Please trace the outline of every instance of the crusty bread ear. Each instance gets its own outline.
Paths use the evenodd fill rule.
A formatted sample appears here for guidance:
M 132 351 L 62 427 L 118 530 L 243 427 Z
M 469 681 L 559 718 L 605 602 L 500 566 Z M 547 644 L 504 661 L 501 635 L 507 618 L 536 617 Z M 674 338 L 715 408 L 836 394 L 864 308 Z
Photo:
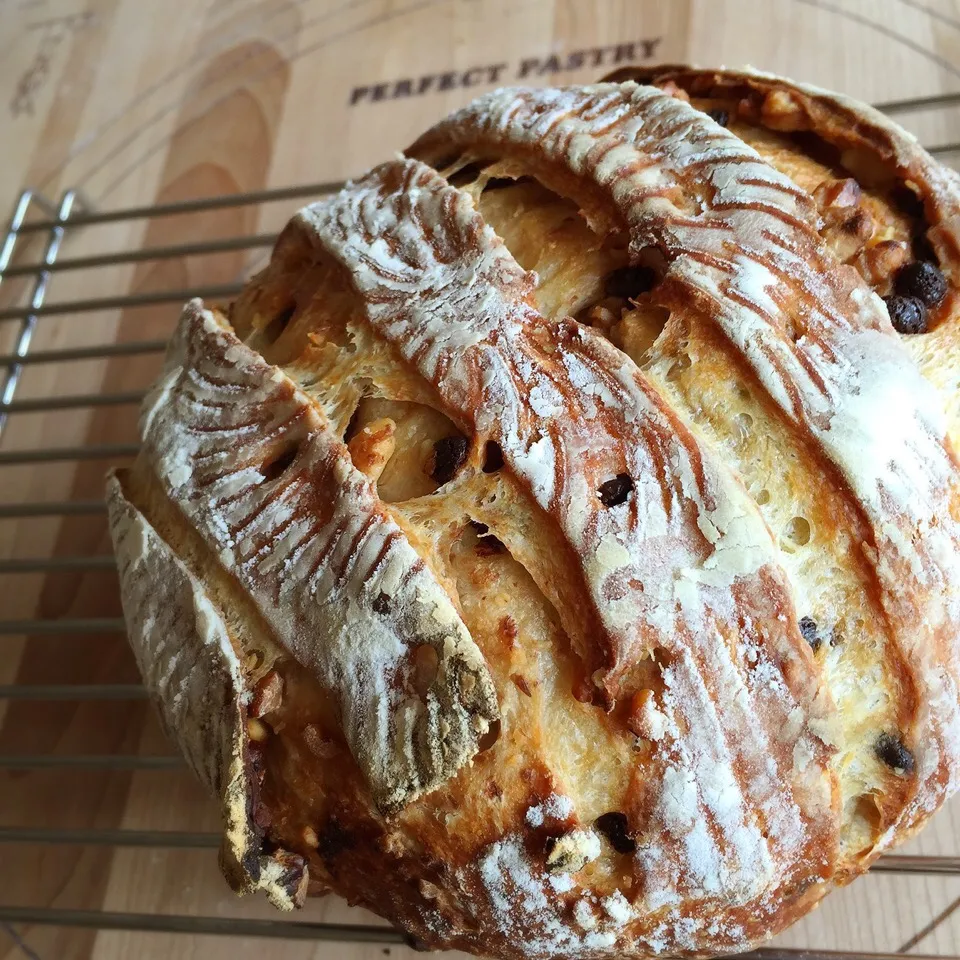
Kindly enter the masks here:
M 941 164 L 921 147 L 917 139 L 880 111 L 850 97 L 754 70 L 714 70 L 675 65 L 660 65 L 652 67 L 626 67 L 613 72 L 608 79 L 620 83 L 631 80 L 678 92 L 703 109 L 713 109 L 770 163 L 778 167 L 778 154 L 770 148 L 774 142 L 751 136 L 750 129 L 805 135 L 796 141 L 795 154 L 806 153 L 826 161 L 862 182 L 864 187 L 898 187 L 896 198 L 912 207 L 920 205 L 925 223 L 923 234 L 935 250 L 939 265 L 955 284 L 960 284 L 960 190 L 957 171 Z M 782 151 L 779 158 L 789 163 L 790 158 Z
M 306 894 L 308 871 L 302 856 L 282 850 L 263 852 L 264 832 L 256 823 L 260 784 L 251 757 L 246 715 L 251 692 L 245 687 L 243 671 L 224 622 L 203 587 L 124 494 L 122 471 L 108 478 L 107 504 L 122 588 L 123 608 L 130 642 L 148 692 L 158 707 L 162 724 L 200 780 L 220 800 L 224 825 L 220 866 L 237 892 L 264 891 L 275 905 L 285 910 L 301 905 Z
M 153 478 L 160 497 L 176 503 L 182 524 L 200 532 L 205 576 L 227 576 L 252 603 L 270 640 L 312 674 L 338 707 L 344 735 L 368 782 L 375 804 L 388 814 L 450 779 L 474 754 L 497 715 L 496 696 L 484 663 L 449 597 L 377 499 L 368 478 L 357 469 L 319 404 L 300 391 L 281 368 L 271 366 L 235 336 L 225 319 L 195 303 L 188 304 L 171 347 L 164 376 L 146 401 L 142 421 L 145 448 L 134 469 L 149 488 Z M 436 653 L 436 667 L 427 689 L 417 695 L 409 682 L 419 651 L 428 646 Z
M 757 71 L 700 69 L 679 65 L 658 65 L 650 67 L 625 67 L 614 72 L 606 79 L 652 84 L 689 99 L 697 108 L 714 113 L 768 162 L 820 200 L 826 227 L 823 234 L 840 258 L 854 265 L 881 296 L 896 293 L 895 271 L 912 260 L 934 261 L 949 283 L 949 295 L 927 314 L 927 332 L 922 336 L 906 336 L 903 342 L 926 378 L 938 388 L 949 418 L 948 431 L 955 449 L 960 449 L 960 330 L 960 173 L 927 154 L 915 137 L 878 110 L 846 96 Z M 862 202 L 852 202 L 847 184 L 863 187 Z M 821 180 L 834 189 L 832 195 L 817 196 Z

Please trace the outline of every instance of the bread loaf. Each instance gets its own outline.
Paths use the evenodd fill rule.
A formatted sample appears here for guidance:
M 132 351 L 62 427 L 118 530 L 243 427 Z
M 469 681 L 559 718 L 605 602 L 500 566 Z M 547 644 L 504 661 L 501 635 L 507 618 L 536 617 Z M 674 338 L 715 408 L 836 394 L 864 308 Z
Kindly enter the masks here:
M 744 950 L 780 931 L 926 821 L 955 787 L 960 756 L 960 488 L 953 440 L 960 429 L 959 180 L 870 107 L 766 75 L 665 68 L 586 87 L 497 90 L 449 117 L 396 158 L 295 216 L 279 237 L 269 264 L 226 309 L 188 303 L 141 421 L 143 448 L 133 467 L 110 477 L 109 504 L 132 647 L 168 730 L 224 808 L 223 872 L 238 891 L 262 889 L 282 908 L 329 890 L 380 913 L 424 944 L 504 958 L 693 956 Z

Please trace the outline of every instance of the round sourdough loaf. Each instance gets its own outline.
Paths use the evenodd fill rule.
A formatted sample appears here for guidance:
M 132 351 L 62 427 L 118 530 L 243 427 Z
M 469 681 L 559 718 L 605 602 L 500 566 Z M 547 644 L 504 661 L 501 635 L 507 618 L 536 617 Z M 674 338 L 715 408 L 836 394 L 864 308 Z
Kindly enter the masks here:
M 269 264 L 225 310 L 189 303 L 142 416 L 140 457 L 109 480 L 109 505 L 132 647 L 167 729 L 224 808 L 223 870 L 238 891 L 262 889 L 282 908 L 330 890 L 380 913 L 424 944 L 508 958 L 595 958 L 738 952 L 780 931 L 922 824 L 956 786 L 959 753 L 960 489 L 953 440 L 960 429 L 960 181 L 881 115 L 859 103 L 769 76 L 676 67 L 584 87 L 495 90 L 442 122 L 400 156 L 298 214 L 280 235 Z

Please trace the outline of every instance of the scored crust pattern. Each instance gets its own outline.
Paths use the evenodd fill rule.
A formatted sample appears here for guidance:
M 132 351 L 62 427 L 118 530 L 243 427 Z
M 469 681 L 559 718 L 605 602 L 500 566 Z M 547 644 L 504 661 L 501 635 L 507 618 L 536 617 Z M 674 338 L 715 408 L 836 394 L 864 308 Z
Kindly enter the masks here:
M 336 697 L 348 743 L 368 778 L 374 799 L 385 810 L 395 809 L 447 779 L 470 755 L 496 715 L 496 699 L 481 657 L 449 600 L 393 521 L 380 508 L 365 476 L 356 470 L 319 410 L 281 373 L 243 345 L 196 301 L 187 306 L 168 358 L 168 370 L 144 405 L 143 441 L 165 491 L 200 530 L 219 561 L 247 589 L 280 643 Z M 437 678 L 423 701 L 409 694 L 405 682 L 415 648 L 429 644 L 438 654 Z M 295 456 L 278 478 L 268 478 L 263 471 L 265 460 Z
M 385 914 L 428 943 L 512 957 L 597 957 L 740 950 L 791 922 L 926 818 L 955 787 L 960 741 L 957 688 L 960 558 L 956 465 L 940 400 L 899 344 L 880 298 L 824 245 L 811 196 L 689 103 L 652 88 L 609 83 L 565 90 L 497 90 L 439 124 L 399 158 L 298 214 L 279 238 L 271 263 L 224 316 L 194 301 L 185 310 L 162 377 L 143 408 L 144 450 L 134 472 L 160 491 L 147 498 L 113 481 L 110 507 L 133 645 L 165 721 L 197 770 L 248 835 L 224 848 L 237 887 L 264 887 L 284 906 L 301 900 L 308 876 Z M 730 463 L 653 376 L 593 328 L 537 308 L 537 276 L 524 269 L 480 213 L 476 196 L 444 179 L 475 160 L 510 178 L 532 178 L 577 205 L 594 233 L 625 249 L 629 263 L 654 263 L 660 304 L 710 325 L 773 413 L 849 503 L 864 534 L 855 562 L 866 568 L 896 676 L 883 675 L 893 693 L 902 684 L 900 744 L 910 743 L 909 768 L 888 774 L 895 803 L 866 849 L 845 850 L 840 770 L 843 721 L 805 637 L 799 593 L 763 515 Z M 428 517 L 452 527 L 482 515 L 517 557 L 563 628 L 585 678 L 575 699 L 604 715 L 605 736 L 635 743 L 635 793 L 618 799 L 628 834 L 612 838 L 568 797 L 559 770 L 541 770 L 504 788 L 490 780 L 475 829 L 445 830 L 474 777 L 511 764 L 510 735 L 489 747 L 500 726 L 499 652 L 491 636 L 471 636 L 463 597 Z M 240 799 L 256 779 L 243 764 L 251 681 L 221 593 L 205 594 L 204 580 L 228 581 L 252 600 L 273 655 L 293 659 L 334 707 L 358 777 L 322 778 L 326 827 L 304 845 L 259 829 Z M 467 469 L 409 507 L 380 500 L 375 482 L 354 465 L 340 423 L 343 401 L 374 386 L 388 400 L 426 399 L 468 438 Z M 188 570 L 149 521 L 159 497 L 203 541 Z M 272 352 L 265 331 L 292 286 L 308 291 L 283 350 Z M 191 713 L 170 683 L 191 663 L 208 664 L 180 681 L 197 705 L 202 688 L 224 688 L 225 712 Z M 418 656 L 435 650 L 436 669 L 426 690 L 416 683 Z M 480 451 L 494 447 L 500 458 L 497 480 L 479 473 Z M 355 875 L 336 858 L 350 835 L 357 839 Z M 378 380 L 361 362 L 368 353 L 393 373 Z M 610 503 L 599 493 L 614 480 L 627 494 Z M 286 824 L 301 802 L 293 791 L 282 803 Z M 157 593 L 145 593 L 146 570 L 156 570 Z
M 669 659 L 662 716 L 661 769 L 649 773 L 664 784 L 643 857 L 663 901 L 722 895 L 739 906 L 784 882 L 792 863 L 814 871 L 826 867 L 833 846 L 830 785 L 823 778 L 827 751 L 806 725 L 825 714 L 769 535 L 748 497 L 661 403 L 635 366 L 594 332 L 573 323 L 547 324 L 529 303 L 530 281 L 475 211 L 469 198 L 422 164 L 407 160 L 379 168 L 331 203 L 306 209 L 294 223 L 323 252 L 336 258 L 355 280 L 369 323 L 430 381 L 452 415 L 482 442 L 497 442 L 509 467 L 544 511 L 543 523 L 557 522 L 582 567 L 583 590 L 596 610 L 596 634 L 578 640 L 595 681 L 613 701 L 619 695 L 617 676 L 657 648 Z M 594 493 L 606 479 L 623 472 L 637 479 L 631 504 L 606 509 Z M 737 646 L 728 646 L 729 623 L 745 622 Z M 694 822 L 696 837 L 684 834 Z M 796 770 L 795 754 L 806 759 Z
M 960 618 L 960 535 L 956 467 L 939 398 L 898 345 L 881 302 L 854 272 L 836 265 L 817 236 L 815 210 L 808 196 L 762 160 L 751 148 L 686 103 L 653 89 L 628 83 L 548 91 L 502 90 L 480 99 L 434 128 L 411 148 L 411 153 L 431 159 L 450 155 L 451 148 L 523 157 L 546 184 L 581 201 L 587 216 L 617 218 L 628 231 L 635 254 L 653 246 L 668 262 L 663 297 L 680 305 L 692 299 L 736 347 L 774 401 L 840 471 L 874 530 L 875 572 L 895 638 L 923 685 L 931 736 L 921 738 L 915 804 L 904 811 L 904 824 L 937 806 L 955 785 L 960 747 L 960 707 L 956 626 Z

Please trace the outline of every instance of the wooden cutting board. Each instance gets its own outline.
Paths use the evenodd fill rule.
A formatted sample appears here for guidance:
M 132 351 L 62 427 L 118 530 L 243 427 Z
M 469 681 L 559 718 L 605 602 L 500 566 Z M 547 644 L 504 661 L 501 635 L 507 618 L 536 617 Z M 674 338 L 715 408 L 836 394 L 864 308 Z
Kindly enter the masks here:
M 755 65 L 883 103 L 960 90 L 960 3 L 943 0 L 204 0 L 0 0 L 0 215 L 28 185 L 55 201 L 65 189 L 78 188 L 86 205 L 102 210 L 295 184 L 337 181 L 388 157 L 441 115 L 494 85 L 584 82 L 626 63 L 674 61 Z M 274 917 L 265 903 L 235 900 L 219 878 L 213 850 L 0 842 L 0 904 L 223 917 Z M 217 811 L 182 770 L 93 771 L 54 769 L 0 772 L 0 827 L 215 831 Z M 875 875 L 859 881 L 780 939 L 783 944 L 824 949 L 960 953 L 960 880 Z M 412 956 L 405 948 L 0 925 L 0 959 L 148 958 L 371 960 Z M 0 700 L 0 754 L 168 756 L 170 749 L 143 701 Z M 122 637 L 115 633 L 0 635 L 0 685 L 133 684 L 138 677 Z M 67 231 L 61 256 L 73 257 L 276 231 L 297 206 L 288 201 L 160 218 L 127 220 Z M 49 296 L 51 303 L 235 282 L 264 259 L 267 247 L 89 268 L 55 275 Z M 120 613 L 111 569 L 74 569 L 0 573 L 0 620 L 115 617 Z M 11 415 L 0 452 L 133 441 L 137 405 L 126 403 Z M 24 375 L 17 399 L 140 392 L 159 368 L 158 352 L 33 366 Z M 36 328 L 35 351 L 162 339 L 170 332 L 178 310 L 162 305 L 45 316 Z M 107 556 L 103 513 L 0 519 L 0 560 Z M 100 498 L 106 460 L 0 465 L 0 505 Z M 900 118 L 930 146 L 960 142 L 960 118 L 956 107 L 907 110 Z M 960 855 L 960 806 L 953 804 L 910 849 Z M 372 922 L 333 899 L 309 904 L 303 919 Z M 28 276 L 0 285 L 0 310 L 22 302 L 32 283 Z M 0 353 L 9 352 L 18 323 L 0 321 Z M 16 263 L 37 259 L 37 242 L 21 243 Z

